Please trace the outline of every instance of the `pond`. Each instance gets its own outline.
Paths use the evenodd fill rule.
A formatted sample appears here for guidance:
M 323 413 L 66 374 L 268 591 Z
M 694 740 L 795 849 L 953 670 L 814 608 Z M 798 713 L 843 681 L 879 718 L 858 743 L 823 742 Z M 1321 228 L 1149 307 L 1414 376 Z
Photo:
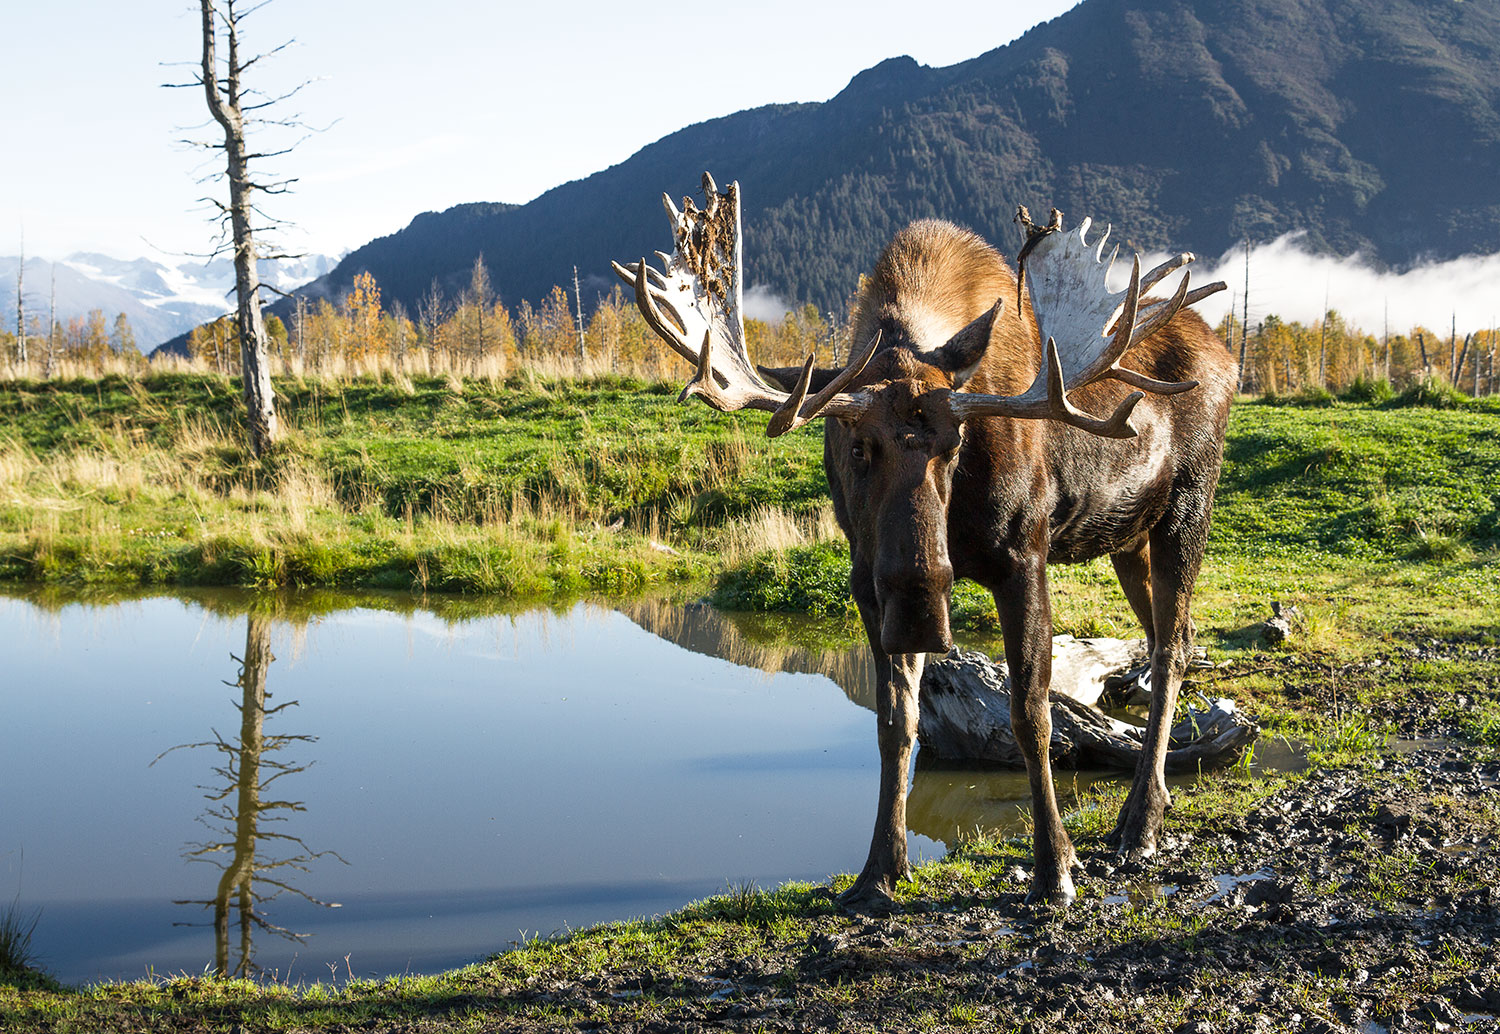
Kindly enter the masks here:
M 43 967 L 68 983 L 182 973 L 263 973 L 290 981 L 433 972 L 475 961 L 520 939 L 604 921 L 665 912 L 734 884 L 816 880 L 859 867 L 869 841 L 877 773 L 871 666 L 864 648 L 766 645 L 756 623 L 697 606 L 652 602 L 471 616 L 422 610 L 397 597 L 286 600 L 228 591 L 107 602 L 0 597 L 0 695 L 6 718 L 0 729 L 0 905 L 39 915 L 33 942 Z M 913 857 L 940 857 L 958 831 L 1008 829 L 1027 793 L 1024 775 L 917 768 L 909 815 Z

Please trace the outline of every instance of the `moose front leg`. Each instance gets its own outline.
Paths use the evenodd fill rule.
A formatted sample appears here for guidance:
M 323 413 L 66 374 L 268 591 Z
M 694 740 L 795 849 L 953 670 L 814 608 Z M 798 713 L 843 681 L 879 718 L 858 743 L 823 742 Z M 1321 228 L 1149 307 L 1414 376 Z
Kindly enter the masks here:
M 919 688 L 926 654 L 887 655 L 875 650 L 877 675 L 876 712 L 880 761 L 880 790 L 874 831 L 867 861 L 853 886 L 840 897 L 841 903 L 861 909 L 884 910 L 892 904 L 897 883 L 910 875 L 907 853 L 906 805 L 911 758 L 916 738 L 919 713 Z
M 1028 903 L 1068 905 L 1076 898 L 1071 873 L 1078 863 L 1073 845 L 1062 823 L 1052 779 L 1050 761 L 1051 719 L 1049 702 L 1052 624 L 1043 550 L 1032 558 L 1022 558 L 1015 573 L 994 592 L 1002 627 L 1011 682 L 1011 727 L 1025 760 L 1031 791 L 1033 820 L 1034 872 Z

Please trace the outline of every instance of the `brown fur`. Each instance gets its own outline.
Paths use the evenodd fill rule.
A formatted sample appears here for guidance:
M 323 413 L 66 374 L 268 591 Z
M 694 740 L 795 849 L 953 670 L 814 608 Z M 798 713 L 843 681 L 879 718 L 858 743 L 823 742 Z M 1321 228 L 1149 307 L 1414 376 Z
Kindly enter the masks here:
M 1147 395 L 1135 410 L 1136 439 L 1108 439 L 1050 420 L 980 417 L 961 425 L 946 403 L 955 388 L 997 395 L 1021 394 L 1032 382 L 1043 354 L 1029 309 L 1017 309 L 1015 276 L 999 254 L 976 236 L 949 224 L 923 220 L 898 233 L 863 286 L 853 325 L 857 343 L 880 331 L 881 347 L 859 379 L 872 402 L 857 418 L 827 422 L 825 463 L 836 514 L 851 544 L 851 589 L 864 621 L 880 677 L 878 713 L 882 770 L 879 808 L 869 858 L 847 900 L 885 901 L 905 872 L 905 783 L 916 730 L 917 691 L 924 654 L 949 649 L 948 598 L 954 577 L 969 577 L 993 591 L 1000 616 L 1013 685 L 1012 724 L 1028 763 L 1035 813 L 1035 898 L 1071 900 L 1074 853 L 1058 814 L 1048 760 L 1051 620 L 1045 565 L 1109 555 L 1152 646 L 1153 683 L 1157 688 L 1142 762 L 1115 835 L 1124 853 L 1151 854 L 1169 797 L 1162 776 L 1166 729 L 1189 647 L 1188 603 L 1204 547 L 1235 373 L 1234 363 L 1199 317 L 1186 311 L 1126 355 L 1123 365 L 1165 381 L 1198 380 L 1199 388 L 1174 396 Z M 1095 415 L 1107 415 L 1132 389 L 1108 379 L 1069 393 L 1076 406 Z M 991 318 L 997 297 L 1006 301 L 997 319 Z

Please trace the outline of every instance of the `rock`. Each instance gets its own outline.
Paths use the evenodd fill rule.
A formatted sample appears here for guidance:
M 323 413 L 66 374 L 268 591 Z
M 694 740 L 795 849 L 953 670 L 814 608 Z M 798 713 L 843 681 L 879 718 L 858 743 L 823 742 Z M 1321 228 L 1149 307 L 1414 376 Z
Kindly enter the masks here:
M 1267 644 L 1280 645 L 1292 639 L 1295 632 L 1303 623 L 1303 615 L 1295 605 L 1284 605 L 1278 601 L 1271 601 L 1273 616 L 1262 625 L 1262 634 Z

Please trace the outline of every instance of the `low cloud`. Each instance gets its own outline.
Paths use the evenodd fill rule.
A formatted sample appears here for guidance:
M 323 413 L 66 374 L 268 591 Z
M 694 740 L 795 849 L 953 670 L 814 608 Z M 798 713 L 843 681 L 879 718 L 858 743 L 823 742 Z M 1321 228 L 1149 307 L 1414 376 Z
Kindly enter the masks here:
M 1455 319 L 1459 335 L 1494 328 L 1500 318 L 1500 254 L 1464 257 L 1416 266 L 1403 272 L 1376 270 L 1360 254 L 1344 257 L 1310 254 L 1300 247 L 1300 234 L 1292 234 L 1249 250 L 1249 322 L 1252 327 L 1273 313 L 1285 321 L 1316 322 L 1328 308 L 1339 312 L 1347 324 L 1379 337 L 1388 325 L 1391 334 L 1405 333 L 1418 324 L 1445 336 Z M 1191 266 L 1193 283 L 1223 280 L 1229 287 L 1196 306 L 1209 323 L 1218 323 L 1232 304 L 1237 317 L 1243 315 L 1246 277 L 1245 253 L 1237 248 L 1214 260 L 1201 258 Z M 1151 256 L 1153 263 L 1166 256 Z
M 786 300 L 772 291 L 768 286 L 757 284 L 744 291 L 743 300 L 744 314 L 746 318 L 755 319 L 778 324 L 792 307 Z

